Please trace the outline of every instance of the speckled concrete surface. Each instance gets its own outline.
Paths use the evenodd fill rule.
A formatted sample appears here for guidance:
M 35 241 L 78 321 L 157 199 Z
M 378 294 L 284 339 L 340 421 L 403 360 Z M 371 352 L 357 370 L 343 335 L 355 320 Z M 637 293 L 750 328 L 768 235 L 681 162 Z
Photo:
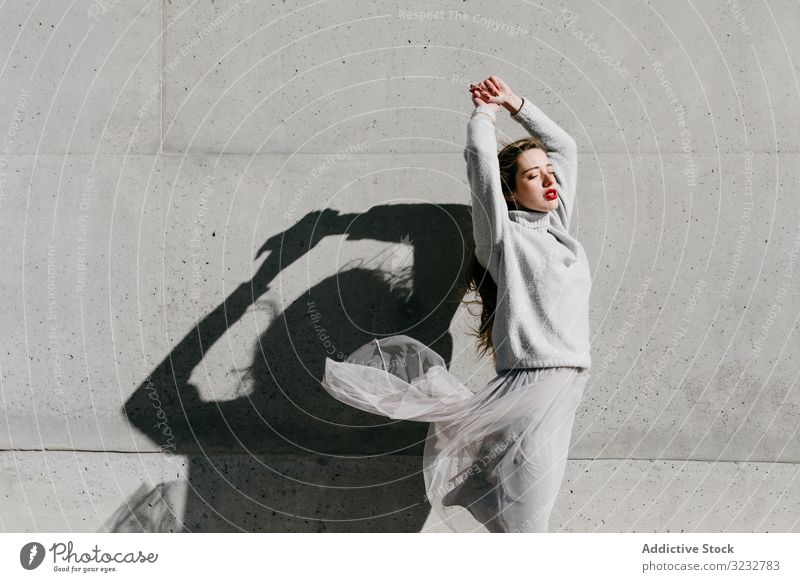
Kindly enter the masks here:
M 205 457 L 153 454 L 52 452 L 5 452 L 0 458 L 4 507 L 2 524 L 6 531 L 112 531 L 121 532 L 154 531 L 170 532 L 203 531 L 249 532 L 448 531 L 430 516 L 419 468 L 422 459 L 412 456 L 340 459 L 269 455 L 216 455 Z M 794 464 L 679 461 L 607 460 L 577 460 L 568 462 L 564 485 L 550 519 L 550 532 L 797 532 L 798 467 Z M 465 512 L 455 519 L 468 531 L 486 531 Z

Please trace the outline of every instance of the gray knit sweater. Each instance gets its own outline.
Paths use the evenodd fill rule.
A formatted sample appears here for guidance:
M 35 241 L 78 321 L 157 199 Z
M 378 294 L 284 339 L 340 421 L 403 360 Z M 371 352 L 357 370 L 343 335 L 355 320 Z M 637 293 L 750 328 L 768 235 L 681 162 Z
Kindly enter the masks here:
M 553 166 L 559 194 L 558 208 L 552 211 L 508 210 L 502 195 L 495 131 L 495 114 L 489 106 L 481 105 L 476 107 L 468 124 L 467 145 L 464 151 L 472 199 L 473 233 L 478 261 L 488 270 L 498 287 L 497 306 L 492 330 L 496 372 L 513 368 L 576 367 L 588 370 L 591 366 L 590 328 L 588 314 L 591 285 L 590 270 L 584 248 L 568 231 L 576 196 L 577 148 L 575 141 L 528 99 L 524 99 L 521 109 L 511 117 L 544 143 Z

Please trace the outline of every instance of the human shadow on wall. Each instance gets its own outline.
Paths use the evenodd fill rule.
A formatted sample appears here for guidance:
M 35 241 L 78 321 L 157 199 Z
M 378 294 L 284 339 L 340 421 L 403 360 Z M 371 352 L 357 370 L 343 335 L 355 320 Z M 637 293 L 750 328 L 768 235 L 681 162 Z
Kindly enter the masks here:
M 375 337 L 404 333 L 429 345 L 449 363 L 452 355 L 451 321 L 462 297 L 460 289 L 471 247 L 469 205 L 408 204 L 375 207 L 361 214 L 340 214 L 332 209 L 310 213 L 289 229 L 266 240 L 256 258 L 268 254 L 251 281 L 242 284 L 192 329 L 134 392 L 123 408 L 131 423 L 162 448 L 174 442 L 176 453 L 189 457 L 186 510 L 180 519 L 186 531 L 239 531 L 260 532 L 309 531 L 420 531 L 429 512 L 420 460 L 428 427 L 426 423 L 392 420 L 357 410 L 334 400 L 320 385 L 326 357 L 342 359 Z M 363 239 L 396 243 L 398 252 L 410 245 L 414 268 L 404 274 L 404 261 L 389 253 L 381 267 L 353 264 L 341 267 L 338 273 L 319 282 L 272 319 L 267 329 L 254 342 L 252 364 L 245 381 L 248 393 L 227 401 L 203 401 L 190 377 L 212 345 L 251 308 L 260 308 L 259 298 L 277 287 L 279 274 L 330 235 L 344 234 L 349 241 Z M 162 412 L 156 417 L 155 394 Z M 162 516 L 150 523 L 163 523 Z

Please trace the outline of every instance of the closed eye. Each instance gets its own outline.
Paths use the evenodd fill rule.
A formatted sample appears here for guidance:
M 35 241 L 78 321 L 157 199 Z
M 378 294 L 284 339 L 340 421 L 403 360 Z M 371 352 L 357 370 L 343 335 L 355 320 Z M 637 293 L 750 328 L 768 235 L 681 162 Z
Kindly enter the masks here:
M 528 177 L 528 179 L 534 179 L 540 177 L 540 175 L 538 174 L 530 174 L 526 177 Z M 555 176 L 555 174 L 553 170 L 551 168 L 548 172 L 551 176 Z

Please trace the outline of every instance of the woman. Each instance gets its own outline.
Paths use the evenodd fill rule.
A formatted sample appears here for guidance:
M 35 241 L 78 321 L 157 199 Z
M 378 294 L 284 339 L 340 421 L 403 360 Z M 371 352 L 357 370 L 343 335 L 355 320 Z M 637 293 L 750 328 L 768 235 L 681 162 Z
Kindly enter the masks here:
M 474 394 L 446 369 L 443 359 L 415 339 L 401 335 L 371 341 L 342 362 L 327 359 L 323 386 L 334 397 L 358 408 L 392 418 L 431 422 L 423 457 L 427 496 L 433 509 L 452 530 L 459 505 L 492 532 L 544 532 L 564 474 L 574 416 L 583 394 L 591 365 L 588 312 L 591 283 L 587 257 L 581 245 L 568 231 L 575 199 L 577 148 L 574 140 L 532 103 L 516 95 L 498 76 L 470 86 L 474 110 L 468 125 L 465 155 L 471 192 L 475 249 L 468 279 L 483 305 L 477 337 L 483 352 L 491 351 L 497 376 Z M 532 136 L 507 144 L 498 155 L 494 122 L 501 106 Z

